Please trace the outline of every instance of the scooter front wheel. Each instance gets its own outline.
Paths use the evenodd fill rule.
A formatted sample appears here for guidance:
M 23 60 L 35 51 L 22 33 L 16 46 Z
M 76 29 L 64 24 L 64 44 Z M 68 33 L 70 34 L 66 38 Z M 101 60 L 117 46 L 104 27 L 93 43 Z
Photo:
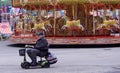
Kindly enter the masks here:
M 46 61 L 42 61 L 41 64 L 41 68 L 50 68 L 50 64 L 45 60 Z

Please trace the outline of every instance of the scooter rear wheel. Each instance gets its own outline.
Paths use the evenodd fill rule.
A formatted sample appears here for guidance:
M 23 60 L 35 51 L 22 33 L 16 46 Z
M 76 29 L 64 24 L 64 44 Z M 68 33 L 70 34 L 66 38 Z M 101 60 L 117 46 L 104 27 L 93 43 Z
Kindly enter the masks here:
M 29 69 L 30 65 L 30 63 L 28 62 L 22 62 L 21 64 L 21 68 L 25 69 Z

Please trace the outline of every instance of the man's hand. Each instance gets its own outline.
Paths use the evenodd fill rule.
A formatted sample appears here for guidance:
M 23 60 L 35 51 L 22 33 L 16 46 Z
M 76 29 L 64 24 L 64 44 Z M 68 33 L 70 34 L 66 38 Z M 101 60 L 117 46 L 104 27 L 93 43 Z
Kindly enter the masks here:
M 32 45 L 25 45 L 25 48 L 34 48 L 34 46 Z
M 25 48 L 28 48 L 29 46 L 30 45 L 25 45 Z

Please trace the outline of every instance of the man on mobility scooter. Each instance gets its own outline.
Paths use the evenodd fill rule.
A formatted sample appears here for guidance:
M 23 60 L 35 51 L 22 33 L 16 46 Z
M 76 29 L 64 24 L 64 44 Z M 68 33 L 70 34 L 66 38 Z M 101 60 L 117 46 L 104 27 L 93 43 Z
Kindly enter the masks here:
M 53 64 L 57 62 L 57 57 L 56 57 L 51 53 L 49 51 L 49 46 L 48 42 L 45 38 L 45 36 L 43 32 L 38 32 L 36 35 L 40 38 L 35 42 L 37 43 L 33 46 L 29 45 L 25 45 L 25 48 L 30 48 L 28 49 L 24 49 L 24 52 L 25 54 L 26 52 L 32 61 L 31 63 L 27 62 L 26 59 L 26 55 L 24 54 L 24 61 L 25 62 L 21 63 L 21 67 L 23 68 L 27 68 L 26 69 L 30 67 L 31 66 L 41 66 L 43 68 L 49 68 L 51 63 L 52 64 Z M 38 63 L 37 61 L 37 57 L 38 55 L 41 59 Z M 20 54 L 23 50 L 19 50 L 19 52 Z M 42 61 L 43 56 L 45 58 L 46 59 Z

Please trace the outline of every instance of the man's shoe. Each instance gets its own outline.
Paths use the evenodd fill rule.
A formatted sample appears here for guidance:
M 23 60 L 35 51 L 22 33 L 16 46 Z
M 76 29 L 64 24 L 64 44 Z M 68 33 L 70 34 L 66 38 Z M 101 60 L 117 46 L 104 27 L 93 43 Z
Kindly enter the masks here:
M 30 65 L 33 66 L 37 66 L 37 62 L 31 62 Z

